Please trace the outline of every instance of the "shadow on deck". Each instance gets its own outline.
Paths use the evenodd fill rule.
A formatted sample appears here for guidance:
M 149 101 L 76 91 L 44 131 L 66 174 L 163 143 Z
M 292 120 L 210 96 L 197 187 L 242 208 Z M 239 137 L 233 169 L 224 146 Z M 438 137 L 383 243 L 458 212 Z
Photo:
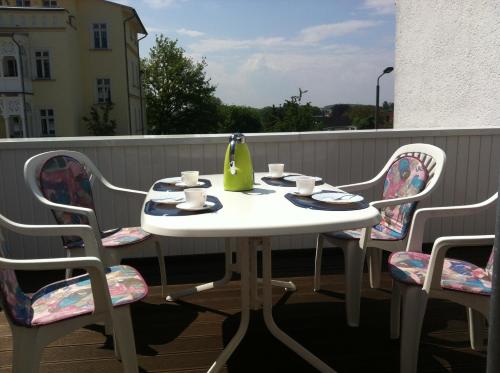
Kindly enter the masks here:
M 275 288 L 275 319 L 281 328 L 339 372 L 399 372 L 399 341 L 391 341 L 389 335 L 390 279 L 385 271 L 381 290 L 370 289 L 365 277 L 361 314 L 361 327 L 352 329 L 346 325 L 344 308 L 343 259 L 340 251 L 325 249 L 323 285 L 324 290 L 317 294 L 312 291 L 312 270 L 314 254 L 312 250 L 298 250 L 273 253 L 274 278 L 291 278 L 297 285 L 297 292 L 287 293 Z M 166 303 L 161 295 L 157 265 L 153 259 L 135 259 L 126 262 L 139 269 L 151 285 L 149 297 L 132 308 L 138 358 L 141 372 L 172 372 L 197 373 L 206 371 L 236 331 L 239 323 L 239 281 L 232 281 L 227 287 L 206 292 L 175 303 Z M 465 308 L 443 301 L 433 300 L 429 304 L 424 326 L 419 363 L 420 372 L 477 372 L 485 370 L 486 361 L 485 354 L 471 350 L 468 339 Z M 114 358 L 112 342 L 105 337 L 101 326 L 90 326 L 63 337 L 44 350 L 42 372 L 60 373 L 75 372 L 121 372 L 121 364 Z M 315 372 L 310 366 L 272 337 L 264 326 L 260 313 L 255 312 L 247 335 L 228 363 L 226 372 Z M 168 258 L 169 291 L 180 289 L 191 283 L 213 280 L 223 275 L 223 259 L 221 255 L 203 255 L 205 256 Z M 11 361 L 11 340 L 9 328 L 2 313 L 0 317 L 0 372 L 9 372 Z M 42 275 L 22 273 L 18 276 L 25 291 L 33 290 L 48 282 L 62 277 L 62 272 L 47 272 Z M 489 250 L 478 249 L 472 255 L 458 255 L 483 266 Z

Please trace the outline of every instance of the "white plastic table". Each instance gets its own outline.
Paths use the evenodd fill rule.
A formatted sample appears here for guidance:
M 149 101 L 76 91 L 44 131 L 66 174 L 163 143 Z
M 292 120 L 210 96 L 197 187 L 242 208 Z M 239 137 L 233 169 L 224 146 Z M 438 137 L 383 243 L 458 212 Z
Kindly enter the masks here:
M 212 186 L 207 191 L 209 195 L 215 196 L 221 201 L 223 208 L 215 212 L 196 215 L 180 216 L 154 216 L 146 214 L 142 208 L 141 223 L 143 229 L 153 234 L 174 237 L 213 237 L 226 238 L 226 273 L 223 279 L 170 295 L 166 300 L 171 300 L 226 284 L 230 279 L 233 272 L 241 273 L 241 320 L 238 330 L 208 372 L 218 372 L 224 365 L 247 331 L 250 319 L 250 310 L 262 307 L 265 324 L 273 335 L 321 372 L 336 372 L 286 334 L 275 324 L 272 314 L 272 285 L 282 286 L 287 289 L 295 290 L 293 283 L 272 280 L 271 267 L 271 252 L 270 237 L 275 236 L 326 232 L 367 227 L 377 224 L 380 218 L 379 211 L 371 206 L 364 209 L 348 211 L 326 211 L 306 209 L 296 206 L 283 196 L 296 188 L 271 186 L 260 180 L 265 174 L 255 173 L 255 190 L 247 192 L 228 192 L 223 190 L 223 175 L 211 175 L 199 177 L 211 180 Z M 257 278 L 257 248 L 262 247 L 262 280 Z M 237 260 L 233 263 L 230 237 L 237 241 Z M 165 194 L 151 189 L 146 197 L 145 202 Z M 258 283 L 262 281 L 263 297 L 259 298 Z M 330 185 L 324 184 L 316 188 L 333 189 Z

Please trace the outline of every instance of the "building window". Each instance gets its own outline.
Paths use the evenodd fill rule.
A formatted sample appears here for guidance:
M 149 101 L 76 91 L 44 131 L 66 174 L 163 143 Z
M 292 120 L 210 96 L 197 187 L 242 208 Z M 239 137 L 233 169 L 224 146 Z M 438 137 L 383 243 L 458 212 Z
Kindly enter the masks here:
M 101 23 L 97 24 L 93 24 L 93 36 L 94 48 L 97 49 L 107 49 L 108 47 L 108 39 L 107 24 Z
M 30 7 L 31 5 L 31 0 L 16 0 L 16 6 L 19 7 Z
M 53 109 L 41 109 L 40 112 L 40 116 L 41 130 L 42 136 L 55 136 L 55 124 L 54 113 Z
M 5 56 L 3 59 L 3 68 L 4 76 L 7 77 L 17 77 L 18 75 L 17 61 L 16 61 L 15 57 L 11 56 Z
M 110 79 L 106 78 L 98 78 L 97 81 L 97 102 L 100 103 L 111 103 L 111 86 Z
M 50 63 L 50 59 L 49 52 L 47 51 L 38 51 L 36 52 L 35 52 L 36 74 L 37 79 L 51 79 Z
M 56 8 L 58 7 L 57 2 L 57 0 L 43 0 L 43 7 Z

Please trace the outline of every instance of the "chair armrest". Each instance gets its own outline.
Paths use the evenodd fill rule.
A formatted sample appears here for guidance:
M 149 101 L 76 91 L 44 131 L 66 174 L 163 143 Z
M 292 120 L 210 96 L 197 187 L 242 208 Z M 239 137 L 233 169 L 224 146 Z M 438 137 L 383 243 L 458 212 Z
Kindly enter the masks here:
M 345 185 L 338 186 L 337 188 L 347 192 L 352 192 L 356 191 L 365 190 L 375 185 L 380 181 L 381 177 L 379 179 L 378 175 L 379 176 L 378 174 L 376 177 L 370 180 L 363 182 Z
M 418 209 L 414 214 L 413 221 L 408 240 L 407 251 L 421 251 L 426 221 L 431 218 L 450 217 L 464 216 L 482 212 L 491 206 L 498 198 L 498 192 L 486 200 L 476 204 L 457 206 L 434 207 Z
M 0 258 L 0 268 L 16 270 L 53 270 L 71 268 L 80 268 L 84 269 L 88 272 L 91 283 L 91 287 L 94 301 L 94 311 L 96 314 L 101 313 L 110 312 L 112 308 L 112 302 L 102 261 L 96 257 L 74 257 L 72 258 L 38 259 L 24 260 L 19 260 Z
M 493 245 L 495 237 L 494 235 L 479 235 L 475 236 L 455 236 L 441 237 L 436 240 L 433 247 L 426 276 L 423 287 L 423 290 L 428 293 L 432 290 L 439 289 L 441 288 L 441 279 L 445 257 L 447 252 L 450 248 L 456 247 Z
M 113 185 L 106 180 L 107 179 L 102 179 L 101 182 L 109 189 L 118 192 L 126 193 L 131 194 L 136 194 L 134 195 L 145 197 L 147 194 L 147 192 L 143 191 L 136 190 L 118 187 Z
M 424 199 L 430 194 L 428 190 L 425 190 L 415 195 L 404 197 L 389 199 L 374 201 L 370 203 L 371 206 L 379 209 L 390 206 L 394 206 L 403 204 L 408 203 L 416 202 Z
M 102 257 L 100 250 L 100 237 L 95 235 L 98 233 L 92 227 L 85 225 L 30 225 L 17 223 L 1 215 L 0 216 L 0 225 L 12 231 L 23 235 L 32 236 L 78 236 L 83 240 L 85 253 L 87 256 Z

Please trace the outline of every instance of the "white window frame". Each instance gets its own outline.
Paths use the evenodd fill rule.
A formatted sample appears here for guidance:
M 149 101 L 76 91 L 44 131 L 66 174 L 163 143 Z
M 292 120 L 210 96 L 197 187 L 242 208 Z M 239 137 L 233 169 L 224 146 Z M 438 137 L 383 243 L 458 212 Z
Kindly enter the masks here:
M 97 78 L 96 81 L 96 102 L 97 104 L 101 104 L 112 103 L 112 99 L 111 80 L 110 78 Z
M 47 49 L 38 49 L 34 51 L 34 73 L 35 79 L 40 80 L 52 80 L 52 70 L 51 55 L 51 51 Z M 42 74 L 39 75 L 38 63 L 40 59 L 41 63 L 41 70 Z M 46 61 L 48 66 L 44 65 L 44 61 Z M 41 56 L 37 56 L 37 54 L 41 54 Z M 46 69 L 48 69 L 48 75 L 46 70 Z M 42 54 L 48 54 L 45 56 Z
M 54 137 L 55 135 L 55 118 L 54 109 L 50 108 L 39 109 L 40 121 L 40 132 L 42 137 Z M 44 120 L 45 122 L 45 129 L 46 131 L 44 133 Z M 48 113 L 51 112 L 51 115 Z
M 110 49 L 109 30 L 107 22 L 93 22 L 91 25 L 91 44 L 94 49 L 99 49 L 106 50 Z M 96 42 L 96 32 L 98 32 L 98 45 Z M 103 45 L 104 40 L 106 44 L 105 48 Z M 105 33 L 105 38 L 103 37 L 103 33 Z

